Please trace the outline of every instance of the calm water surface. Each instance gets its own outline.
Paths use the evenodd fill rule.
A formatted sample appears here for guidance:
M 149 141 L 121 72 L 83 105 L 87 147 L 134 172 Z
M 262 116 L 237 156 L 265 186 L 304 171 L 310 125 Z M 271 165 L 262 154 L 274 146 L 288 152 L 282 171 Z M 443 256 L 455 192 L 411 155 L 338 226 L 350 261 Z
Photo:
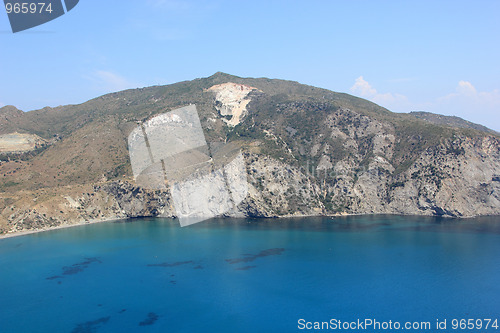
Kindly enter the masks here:
M 333 318 L 343 321 L 371 318 L 381 321 L 431 321 L 458 318 L 500 318 L 500 219 L 492 217 L 462 221 L 456 220 L 418 217 L 371 216 L 367 217 L 279 219 L 218 219 L 183 228 L 172 219 L 139 219 L 83 226 L 0 240 L 0 332 L 298 332 L 298 320 L 327 321 Z

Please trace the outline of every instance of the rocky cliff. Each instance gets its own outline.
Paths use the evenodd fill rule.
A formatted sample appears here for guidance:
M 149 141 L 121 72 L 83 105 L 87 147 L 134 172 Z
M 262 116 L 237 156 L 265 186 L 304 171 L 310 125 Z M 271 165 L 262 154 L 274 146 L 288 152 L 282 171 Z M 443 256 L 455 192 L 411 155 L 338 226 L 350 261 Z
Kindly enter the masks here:
M 3 232 L 41 229 L 96 220 L 153 216 L 176 216 L 169 190 L 149 190 L 138 187 L 132 177 L 128 158 L 126 138 L 137 122 L 190 103 L 196 103 L 207 142 L 233 143 L 243 152 L 248 179 L 248 196 L 233 210 L 225 215 L 263 217 L 312 215 L 375 214 L 402 214 L 465 217 L 500 214 L 500 138 L 493 132 L 468 127 L 434 124 L 410 114 L 395 114 L 372 103 L 344 94 L 340 94 L 287 81 L 260 79 L 244 79 L 219 73 L 211 77 L 170 86 L 139 89 L 104 96 L 81 105 L 12 115 L 2 118 L 0 135 L 19 132 L 38 136 L 50 144 L 34 152 L 4 154 L 1 159 L 0 228 Z

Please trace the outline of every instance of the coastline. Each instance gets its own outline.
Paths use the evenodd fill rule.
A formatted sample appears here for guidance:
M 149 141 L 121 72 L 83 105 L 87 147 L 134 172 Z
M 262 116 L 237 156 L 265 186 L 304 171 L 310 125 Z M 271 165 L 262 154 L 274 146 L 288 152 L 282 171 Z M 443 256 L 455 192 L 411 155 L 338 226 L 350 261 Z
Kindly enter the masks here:
M 104 219 L 97 219 L 88 221 L 80 222 L 73 224 L 65 224 L 50 228 L 41 229 L 33 230 L 29 230 L 16 232 L 12 232 L 0 235 L 0 240 L 10 238 L 32 234 L 41 233 L 43 232 L 55 230 L 81 226 L 100 223 L 116 221 L 123 219 L 121 218 L 108 218 Z
M 128 219 L 126 218 L 111 217 L 113 218 L 98 219 L 75 223 L 76 224 L 68 224 L 60 225 L 55 227 L 42 229 L 21 231 L 17 232 L 13 232 L 0 235 L 0 240 L 10 238 L 49 231 L 68 228 L 76 227 L 80 226 L 100 223 L 117 221 L 122 220 Z M 329 215 L 298 214 L 296 215 L 279 216 L 265 217 L 260 217 L 257 219 L 278 219 L 289 218 L 312 217 L 323 217 L 334 218 L 354 216 L 379 215 L 409 216 L 436 217 L 431 215 L 423 215 L 401 214 L 363 214 L 341 213 Z M 441 218 L 450 219 L 458 219 L 464 221 L 480 217 L 498 217 L 500 220 L 500 215 L 475 215 L 477 216 L 465 217 L 460 217 L 440 216 Z M 233 217 L 231 218 L 242 218 L 240 217 Z
M 127 219 L 128 218 L 123 218 L 111 217 L 113 218 L 97 219 L 88 221 L 80 222 L 73 224 L 65 224 L 54 227 L 44 228 L 46 229 L 28 230 L 16 232 L 12 232 L 4 234 L 0 234 L 0 240 L 10 238 L 32 234 L 41 233 L 43 232 L 80 226 L 100 223 L 109 222 Z M 275 218 L 279 219 L 283 218 L 304 217 L 316 217 L 324 215 L 302 214 L 295 215 L 283 216 L 263 217 L 266 218 Z M 363 215 L 361 214 L 356 214 L 340 213 L 342 214 L 328 215 L 328 217 L 343 217 L 348 216 Z M 232 218 L 238 218 L 237 216 Z

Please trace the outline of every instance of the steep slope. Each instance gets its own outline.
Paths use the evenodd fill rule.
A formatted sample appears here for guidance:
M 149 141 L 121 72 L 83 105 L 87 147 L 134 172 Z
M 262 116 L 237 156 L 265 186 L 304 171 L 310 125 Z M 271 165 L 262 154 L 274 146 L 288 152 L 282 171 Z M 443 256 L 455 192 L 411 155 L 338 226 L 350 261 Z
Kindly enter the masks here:
M 142 216 L 173 216 L 173 212 L 168 191 L 149 191 L 134 186 L 127 148 L 127 137 L 138 122 L 179 107 L 196 104 L 207 142 L 231 142 L 242 149 L 247 167 L 249 187 L 249 195 L 230 216 L 265 216 L 359 214 L 379 213 L 392 214 L 417 214 L 467 217 L 488 214 L 500 214 L 500 182 L 496 178 L 500 173 L 500 139 L 496 134 L 477 127 L 434 124 L 410 114 L 396 114 L 368 101 L 344 94 L 281 80 L 241 78 L 217 72 L 211 77 L 169 85 L 129 90 L 103 96 L 79 105 L 65 106 L 23 113 L 12 107 L 0 108 L 0 135 L 16 132 L 39 136 L 49 144 L 29 153 L 2 155 L 0 167 L 0 228 L 4 231 L 26 230 L 100 219 Z

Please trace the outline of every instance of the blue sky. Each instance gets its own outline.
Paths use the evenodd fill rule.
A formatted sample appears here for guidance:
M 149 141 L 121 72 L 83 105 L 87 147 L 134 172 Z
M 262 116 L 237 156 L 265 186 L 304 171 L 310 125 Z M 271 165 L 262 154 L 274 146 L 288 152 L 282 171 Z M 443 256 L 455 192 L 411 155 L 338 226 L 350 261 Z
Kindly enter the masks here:
M 218 71 L 246 77 L 264 77 L 288 79 L 366 98 L 397 112 L 421 110 L 462 117 L 500 131 L 500 1 L 362 1 L 358 0 L 328 1 L 217 1 L 145 0 L 136 1 L 116 0 L 80 0 L 80 4 L 67 14 L 53 21 L 25 32 L 12 34 L 5 11 L 0 9 L 0 105 L 12 104 L 25 111 L 51 106 L 80 103 L 103 94 L 124 89 L 169 83 L 209 76 Z

